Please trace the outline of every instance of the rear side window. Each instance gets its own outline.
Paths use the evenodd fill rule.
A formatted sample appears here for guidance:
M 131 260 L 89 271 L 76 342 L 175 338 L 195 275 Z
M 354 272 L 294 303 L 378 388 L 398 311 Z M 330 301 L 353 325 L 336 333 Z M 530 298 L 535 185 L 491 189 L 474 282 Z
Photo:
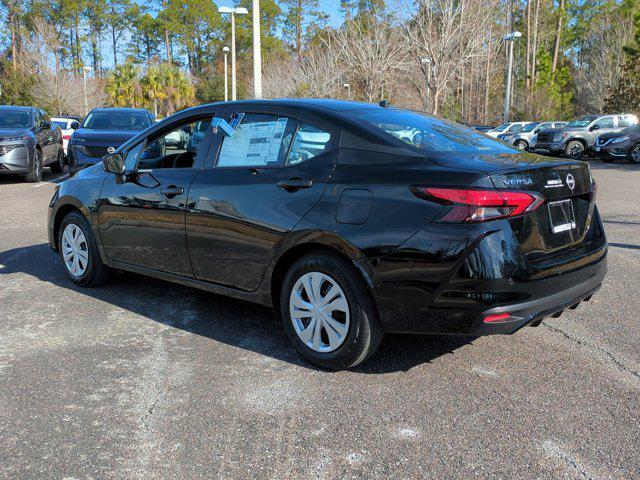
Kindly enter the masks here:
M 295 134 L 293 142 L 287 161 L 288 164 L 292 165 L 300 163 L 310 159 L 322 153 L 327 150 L 330 139 L 330 133 L 311 125 L 301 122 Z
M 297 125 L 297 121 L 287 117 L 262 114 L 238 114 L 231 122 L 235 129 L 235 133 L 231 136 L 224 138 L 217 163 L 217 167 L 255 167 L 278 166 L 282 165 L 288 153 Z

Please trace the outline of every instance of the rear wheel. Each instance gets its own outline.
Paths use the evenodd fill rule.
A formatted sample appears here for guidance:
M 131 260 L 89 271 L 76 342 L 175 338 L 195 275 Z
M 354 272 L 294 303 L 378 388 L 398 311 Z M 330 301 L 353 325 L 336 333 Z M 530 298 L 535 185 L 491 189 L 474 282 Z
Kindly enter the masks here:
M 632 146 L 629 153 L 629 162 L 631 163 L 640 164 L 640 142 Z
M 42 180 L 43 158 L 41 150 L 37 149 L 34 152 L 32 161 L 30 171 L 25 177 L 25 181 L 32 183 L 37 183 Z
M 522 150 L 527 150 L 528 148 L 528 146 L 526 142 L 521 140 L 517 140 L 514 145 L 517 149 Z
M 74 211 L 67 214 L 61 223 L 58 240 L 59 253 L 64 265 L 66 273 L 73 282 L 82 286 L 96 286 L 106 282 L 110 270 L 102 262 L 92 230 L 86 218 L 80 212 Z
M 565 148 L 565 156 L 574 159 L 579 159 L 583 156 L 585 149 L 584 145 L 581 141 L 573 140 L 568 142 Z
M 50 165 L 51 171 L 55 173 L 60 173 L 63 171 L 64 167 L 64 156 L 62 148 L 62 146 L 60 146 L 57 157 L 56 161 Z
M 378 317 L 377 310 L 362 278 L 351 264 L 339 256 L 323 252 L 319 252 L 306 255 L 294 263 L 285 277 L 280 298 L 280 310 L 285 330 L 297 350 L 310 362 L 321 367 L 336 370 L 353 367 L 363 362 L 376 351 L 381 341 L 383 332 Z

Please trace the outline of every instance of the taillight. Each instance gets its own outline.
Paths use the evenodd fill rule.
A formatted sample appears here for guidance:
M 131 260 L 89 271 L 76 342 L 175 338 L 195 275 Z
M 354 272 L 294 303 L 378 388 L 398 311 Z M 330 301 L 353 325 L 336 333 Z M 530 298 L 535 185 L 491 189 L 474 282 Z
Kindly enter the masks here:
M 71 137 L 71 135 L 69 134 L 65 134 L 61 137 L 65 140 L 69 140 Z
M 412 191 L 419 197 L 451 207 L 438 221 L 455 223 L 466 222 L 474 223 L 516 216 L 532 212 L 544 202 L 544 198 L 540 194 L 533 192 L 474 189 L 442 188 L 413 186 Z

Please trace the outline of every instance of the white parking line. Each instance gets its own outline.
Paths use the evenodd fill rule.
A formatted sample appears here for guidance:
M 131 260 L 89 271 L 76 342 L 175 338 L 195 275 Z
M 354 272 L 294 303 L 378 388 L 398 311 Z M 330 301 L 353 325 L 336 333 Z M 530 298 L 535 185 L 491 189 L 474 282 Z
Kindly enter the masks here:
M 61 180 L 67 176 L 68 174 L 65 173 L 51 179 L 46 180 L 48 181 L 43 181 L 32 186 L 32 188 L 38 188 L 46 185 L 59 183 L 57 181 Z

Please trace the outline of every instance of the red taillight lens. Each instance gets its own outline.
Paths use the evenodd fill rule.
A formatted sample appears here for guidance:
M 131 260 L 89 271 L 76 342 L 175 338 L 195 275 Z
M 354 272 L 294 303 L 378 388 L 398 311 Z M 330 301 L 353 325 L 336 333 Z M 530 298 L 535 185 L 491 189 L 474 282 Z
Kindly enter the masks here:
M 542 196 L 534 192 L 487 190 L 481 189 L 465 189 L 422 187 L 412 187 L 413 192 L 419 197 L 445 205 L 450 205 L 451 209 L 438 220 L 442 222 L 481 222 L 520 215 L 534 211 L 544 200 Z
M 70 140 L 71 136 L 72 135 L 66 134 L 61 137 L 65 140 Z

